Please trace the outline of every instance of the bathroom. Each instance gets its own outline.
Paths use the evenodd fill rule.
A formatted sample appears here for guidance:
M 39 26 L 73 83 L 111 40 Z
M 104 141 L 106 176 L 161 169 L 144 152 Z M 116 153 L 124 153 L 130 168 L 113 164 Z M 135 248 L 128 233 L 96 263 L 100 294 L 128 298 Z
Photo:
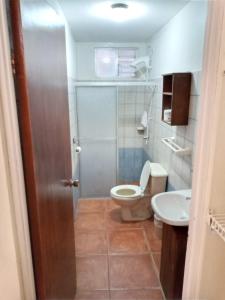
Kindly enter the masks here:
M 80 6 L 79 1 L 75 4 L 68 1 L 59 2 L 73 34 L 68 30 L 70 38 L 68 61 L 69 65 L 71 140 L 76 139 L 72 145 L 74 178 L 79 178 L 80 182 L 79 192 L 75 189 L 74 205 L 75 217 L 75 229 L 78 299 L 94 297 L 101 299 L 162 299 L 161 284 L 157 282 L 160 270 L 161 243 L 160 234 L 161 227 L 155 229 L 153 219 L 145 221 L 151 215 L 135 211 L 134 215 L 139 213 L 143 214 L 143 221 L 136 221 L 134 216 L 132 220 L 121 217 L 121 208 L 110 197 L 110 190 L 121 185 L 138 185 L 143 166 L 147 160 L 161 165 L 164 176 L 157 184 L 158 193 L 166 191 L 190 190 L 192 186 L 192 175 L 194 166 L 195 136 L 198 119 L 201 77 L 207 10 L 207 3 L 203 1 L 171 1 L 167 4 L 162 0 L 158 7 L 153 2 L 140 1 L 139 5 L 144 5 L 145 13 L 138 19 L 138 1 L 136 18 L 126 21 L 109 21 L 109 15 L 100 13 L 108 3 L 103 1 Z M 163 75 L 171 73 L 191 73 L 190 100 L 187 125 L 179 126 L 171 126 L 162 121 L 162 111 Z M 161 140 L 174 136 L 176 144 L 182 148 L 181 153 L 177 153 Z M 166 17 L 161 19 L 163 6 L 170 8 Z M 81 19 L 90 19 L 92 30 Z M 81 12 L 79 16 L 74 15 L 73 10 Z M 146 255 L 149 251 L 151 258 L 149 262 Z M 156 220 L 156 226 L 162 226 L 161 222 Z M 151 204 L 147 197 L 147 207 Z M 157 25 L 152 20 L 158 20 Z M 122 30 L 118 35 L 117 29 Z M 130 25 L 132 30 L 127 30 Z
M 119 1 L 89 0 L 45 0 L 43 6 L 35 1 L 23 0 L 21 4 L 22 22 L 25 50 L 25 63 L 29 76 L 28 87 L 31 97 L 38 94 L 34 87 L 35 70 L 46 63 L 44 53 L 48 51 L 60 61 L 59 50 L 65 52 L 66 64 L 57 68 L 53 58 L 49 59 L 49 68 L 45 76 L 37 75 L 43 78 L 43 86 L 52 87 L 63 84 L 68 100 L 68 108 L 53 99 L 58 97 L 56 91 L 49 100 L 42 92 L 39 103 L 30 101 L 31 131 L 27 129 L 24 119 L 24 111 L 28 107 L 22 102 L 18 105 L 21 142 L 22 148 L 35 279 L 36 294 L 38 299 L 72 299 L 72 294 L 76 290 L 76 300 L 133 300 L 182 299 L 184 281 L 190 207 L 195 169 L 196 144 L 199 121 L 202 111 L 202 71 L 204 63 L 208 12 L 208 1 L 204 0 L 155 0 Z M 18 52 L 18 34 L 13 31 L 18 25 L 18 8 L 13 4 L 7 9 L 11 20 L 13 48 Z M 65 27 L 65 37 L 61 34 L 59 44 L 52 42 L 51 48 L 47 45 L 53 29 Z M 67 189 L 65 193 L 53 183 L 58 163 L 63 170 L 60 180 Z M 49 112 L 50 128 L 37 128 L 41 118 L 44 127 Z M 34 148 L 33 170 L 26 151 Z M 61 200 L 70 199 L 69 192 L 72 196 L 71 204 L 64 207 Z M 49 207 L 41 206 L 40 201 L 45 194 Z M 31 35 L 39 33 L 42 46 Z M 52 188 L 43 187 L 49 179 Z M 34 201 L 32 197 L 40 192 L 40 198 Z M 52 107 L 51 114 L 47 107 L 47 100 Z M 49 33 L 42 36 L 45 25 Z M 15 62 L 15 78 L 19 63 Z M 32 189 L 35 181 L 37 185 L 37 192 Z M 16 91 L 17 98 L 22 99 L 20 92 Z M 51 255 L 56 244 L 58 250 Z M 59 203 L 50 203 L 57 198 Z M 46 273 L 47 283 L 42 278 Z M 54 198 L 49 197 L 53 190 Z M 48 162 L 49 172 L 45 169 Z M 76 257 L 71 264 L 75 251 Z M 65 216 L 71 220 L 67 222 Z

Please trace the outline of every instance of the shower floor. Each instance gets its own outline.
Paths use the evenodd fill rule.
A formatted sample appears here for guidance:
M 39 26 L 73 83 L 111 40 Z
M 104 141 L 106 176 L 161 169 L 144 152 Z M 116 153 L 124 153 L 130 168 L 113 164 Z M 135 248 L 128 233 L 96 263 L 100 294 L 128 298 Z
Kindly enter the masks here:
M 164 299 L 161 289 L 159 277 L 161 242 L 154 232 L 154 225 L 152 220 L 141 222 L 122 222 L 120 216 L 120 210 L 116 204 L 111 200 L 98 200 L 82 199 L 79 203 L 77 219 L 75 223 L 76 257 L 77 273 L 77 293 L 76 300 L 154 300 Z

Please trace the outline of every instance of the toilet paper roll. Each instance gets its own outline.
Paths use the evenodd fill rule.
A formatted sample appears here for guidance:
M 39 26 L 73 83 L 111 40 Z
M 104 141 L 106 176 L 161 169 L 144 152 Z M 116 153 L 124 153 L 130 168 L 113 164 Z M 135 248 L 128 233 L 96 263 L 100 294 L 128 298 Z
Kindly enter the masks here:
M 171 121 L 171 114 L 172 110 L 171 109 L 168 109 L 164 110 L 164 121 L 168 122 Z
M 75 150 L 78 154 L 79 153 L 82 151 L 82 148 L 79 146 L 77 146 Z

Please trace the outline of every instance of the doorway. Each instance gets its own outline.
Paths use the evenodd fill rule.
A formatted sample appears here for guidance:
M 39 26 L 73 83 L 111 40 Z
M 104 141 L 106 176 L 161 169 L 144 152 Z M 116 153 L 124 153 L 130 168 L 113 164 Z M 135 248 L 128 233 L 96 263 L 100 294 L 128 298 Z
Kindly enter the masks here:
M 105 100 L 117 98 L 112 91 L 116 89 L 110 87 L 104 88 L 104 97 L 98 97 L 102 94 L 100 91 L 96 92 L 98 88 L 91 88 L 91 92 L 84 91 L 83 88 L 77 88 L 78 118 L 78 124 L 80 133 L 79 137 L 80 145 L 82 150 L 81 155 L 81 168 L 87 171 L 81 171 L 81 183 L 82 197 L 86 198 L 89 197 L 101 197 L 101 198 L 106 196 L 106 190 L 109 191 L 112 186 L 116 184 L 116 168 L 112 167 L 117 165 L 117 161 L 116 140 L 117 135 L 116 124 L 112 122 L 109 122 L 112 115 L 112 111 L 116 120 L 116 105 L 113 100 L 113 105 L 109 106 L 110 101 L 108 102 Z M 112 209 L 113 204 L 111 202 L 107 203 L 100 203 L 97 201 L 94 203 L 88 200 L 85 204 L 82 200 L 80 203 L 79 208 L 80 215 L 84 217 L 88 215 L 88 217 L 86 220 L 80 221 L 79 214 L 77 222 L 88 224 L 90 225 L 92 221 L 101 224 L 101 228 L 104 233 L 103 235 L 110 239 L 111 233 L 114 229 L 108 225 L 111 221 L 116 223 L 119 227 L 114 231 L 121 231 L 125 228 L 118 228 L 123 225 L 118 217 L 118 207 L 113 207 Z M 145 239 L 144 246 L 145 249 L 151 257 L 150 261 L 152 265 L 157 264 L 157 259 L 151 254 L 154 254 L 151 249 L 151 245 L 149 245 L 145 238 L 146 236 L 151 234 L 150 229 L 148 233 L 146 229 L 148 226 L 143 225 L 139 228 L 139 224 L 136 229 L 142 229 L 137 231 L 141 232 Z M 103 119 L 97 117 L 92 124 L 92 122 L 87 122 L 87 115 L 84 114 L 84 111 L 93 118 L 93 103 L 98 107 L 100 100 L 105 109 L 104 115 L 102 113 Z M 95 164 L 96 158 L 101 161 L 106 162 L 106 169 L 110 169 L 111 173 L 102 173 L 102 169 L 98 169 L 99 165 L 99 162 Z M 103 212 L 102 216 L 105 223 L 102 225 L 98 218 L 94 221 L 95 216 L 90 223 L 91 214 L 98 214 L 99 212 Z M 105 132 L 100 136 L 96 134 L 93 138 L 93 133 L 95 130 L 99 133 L 102 129 L 101 125 L 104 124 L 110 125 L 109 128 L 104 128 Z M 90 241 L 93 240 L 93 235 L 86 232 L 80 232 L 83 230 L 82 228 L 77 230 L 80 231 L 78 235 L 90 235 Z M 156 120 L 159 116 L 160 108 L 157 103 L 155 106 L 155 114 Z M 112 292 L 107 290 L 106 294 L 112 297 L 111 295 L 116 294 L 120 295 L 121 290 L 118 293 L 113 291 L 114 287 L 112 283 Z M 157 135 L 155 136 L 158 138 L 163 134 L 168 133 L 164 126 L 161 133 L 157 132 L 158 128 L 156 130 Z M 105 187 L 104 191 L 100 189 L 100 182 L 94 180 L 101 177 L 105 178 L 104 179 L 101 188 Z M 106 261 L 110 261 L 110 257 L 111 250 L 107 250 L 108 252 L 103 254 L 106 256 Z M 104 149 L 104 141 L 106 142 L 107 139 L 107 151 L 99 152 L 99 149 Z M 71 180 L 67 181 L 66 179 L 65 185 L 72 185 L 74 184 Z M 80 268 L 80 273 L 82 273 L 83 267 L 86 268 L 84 263 Z M 161 296 L 160 291 L 160 287 L 161 286 L 157 285 L 156 289 L 159 290 L 160 298 Z M 55 115 L 59 118 L 61 117 L 59 113 L 55 111 Z M 112 247 L 111 243 L 106 245 L 108 248 Z M 141 252 L 138 254 L 144 255 L 146 252 Z M 42 102 L 43 106 L 47 104 L 45 101 Z M 155 138 L 156 145 L 160 144 Z M 99 126 L 93 129 L 93 125 L 97 125 Z M 149 224 L 150 228 L 152 225 L 152 220 Z M 132 229 L 132 224 L 127 224 L 129 228 L 129 225 Z M 161 148 L 159 152 L 155 151 L 156 154 L 163 150 Z M 99 210 L 97 213 L 96 208 L 97 206 Z M 95 145 L 96 141 L 100 144 Z M 100 116 L 98 111 L 96 115 Z M 109 155 L 106 160 L 106 154 Z M 129 245 L 129 236 L 127 239 Z M 109 264 L 108 266 L 106 262 L 106 268 L 108 268 Z M 90 98 L 93 102 L 89 102 Z M 110 115 L 106 113 L 110 111 Z M 116 232 L 116 236 L 120 233 Z M 136 251 L 133 255 L 137 255 Z M 96 289 L 97 293 L 99 293 L 98 289 Z M 87 110 L 84 110 L 85 105 Z M 79 244 L 82 244 L 81 239 Z M 89 153 L 87 149 L 91 150 Z M 87 270 L 90 272 L 91 268 Z M 100 152 L 101 154 L 102 155 L 98 156 Z M 183 137 L 181 136 L 181 142 Z M 67 158 L 69 155 L 67 152 Z M 91 182 L 92 186 L 89 186 Z M 154 272 L 157 272 L 156 268 Z M 150 286 L 154 288 L 156 286 Z M 91 291 L 85 291 L 88 293 Z M 90 170 L 90 165 L 91 167 L 91 173 Z M 153 99 L 156 101 L 158 99 Z M 62 161 L 60 162 L 64 165 Z M 70 178 L 67 176 L 68 180 Z M 51 64 L 54 65 L 54 62 Z M 58 137 L 53 138 L 57 139 Z M 111 181 L 111 184 L 108 182 Z M 105 103 L 107 106 L 105 107 Z M 91 110 L 89 111 L 89 107 Z M 180 132 L 183 130 L 179 130 Z M 116 249 L 120 252 L 120 250 Z

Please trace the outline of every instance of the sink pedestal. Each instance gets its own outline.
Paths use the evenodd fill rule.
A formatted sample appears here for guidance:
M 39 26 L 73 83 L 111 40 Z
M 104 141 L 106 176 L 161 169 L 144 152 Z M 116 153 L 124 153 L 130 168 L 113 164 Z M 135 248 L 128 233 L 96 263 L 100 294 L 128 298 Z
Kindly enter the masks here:
M 163 223 L 162 249 L 160 276 L 160 280 L 162 285 L 163 290 L 167 299 L 182 299 L 182 294 L 183 282 L 185 261 L 187 241 L 188 231 L 188 226 L 181 227 L 177 226 L 173 226 Z

